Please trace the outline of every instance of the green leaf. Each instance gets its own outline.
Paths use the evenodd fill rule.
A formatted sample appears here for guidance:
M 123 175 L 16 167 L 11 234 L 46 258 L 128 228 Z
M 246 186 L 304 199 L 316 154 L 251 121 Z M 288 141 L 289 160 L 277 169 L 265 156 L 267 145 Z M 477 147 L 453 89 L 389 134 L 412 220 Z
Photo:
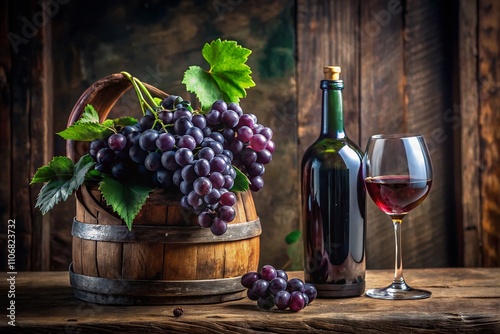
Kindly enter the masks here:
M 255 86 L 255 84 L 251 77 L 251 70 L 249 66 L 245 64 L 252 51 L 242 47 L 234 41 L 222 41 L 218 39 L 204 45 L 202 52 L 203 56 L 210 66 L 210 68 L 207 72 L 198 66 L 192 66 L 186 71 L 182 82 L 186 85 L 187 90 L 196 94 L 201 104 L 203 109 L 208 108 L 216 99 L 222 99 L 228 102 L 239 102 L 239 99 L 246 96 L 246 89 Z
M 42 214 L 45 214 L 53 208 L 58 203 L 62 200 L 66 200 L 72 193 L 84 183 L 87 172 L 96 164 L 88 154 L 81 157 L 77 164 L 73 166 L 71 161 L 68 157 L 69 162 L 65 162 L 60 165 L 56 164 L 49 164 L 53 171 L 50 176 L 50 181 L 42 187 L 38 196 L 37 199 L 36 207 L 40 208 Z M 71 163 L 70 173 L 68 171 L 68 164 Z M 45 174 L 43 173 L 44 177 L 49 176 L 49 173 Z M 63 168 L 56 169 L 60 166 Z
M 63 139 L 70 140 L 87 141 L 91 141 L 97 139 L 101 139 L 106 137 L 113 133 L 111 129 L 105 125 L 100 123 L 81 123 L 78 121 L 66 129 L 58 133 Z
M 162 101 L 163 101 L 163 99 L 156 97 L 153 98 L 153 99 L 156 105 L 156 106 L 160 106 Z
M 134 184 L 129 184 L 118 181 L 110 176 L 103 173 L 103 178 L 100 184 L 99 189 L 108 204 L 112 206 L 113 210 L 123 219 L 130 230 L 131 230 L 133 221 L 146 201 L 150 192 L 154 189 L 143 186 Z
M 86 175 L 86 181 L 93 181 L 97 182 L 101 180 L 102 178 L 102 173 L 99 171 L 95 169 L 92 169 L 88 171 Z
M 298 242 L 300 239 L 302 234 L 300 230 L 296 230 L 289 233 L 285 238 L 285 242 L 289 245 Z
M 89 104 L 85 106 L 84 111 L 84 112 L 80 118 L 77 122 L 82 123 L 99 123 L 99 116 L 97 112 L 93 106 Z
M 247 176 L 240 171 L 237 167 L 233 166 L 236 172 L 236 176 L 234 180 L 234 184 L 232 188 L 229 190 L 238 192 L 239 191 L 245 191 L 249 189 L 250 182 Z
M 61 178 L 65 179 L 70 178 L 73 174 L 74 163 L 68 157 L 62 156 L 56 156 L 45 166 L 40 167 L 36 172 L 31 181 L 30 184 L 37 183 L 43 183 L 51 181 L 55 181 Z
M 112 124 L 116 127 L 118 126 L 122 127 L 132 125 L 134 125 L 138 123 L 138 121 L 136 118 L 132 117 L 124 116 L 126 117 L 122 117 L 118 118 L 112 120 Z M 103 124 L 107 125 L 106 121 L 108 121 L 107 119 Z

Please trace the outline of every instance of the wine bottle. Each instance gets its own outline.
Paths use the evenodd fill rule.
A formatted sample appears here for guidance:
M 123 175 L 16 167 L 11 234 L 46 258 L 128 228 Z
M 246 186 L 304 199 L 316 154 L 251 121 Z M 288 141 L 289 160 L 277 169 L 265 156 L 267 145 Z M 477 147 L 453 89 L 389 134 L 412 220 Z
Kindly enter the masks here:
M 322 90 L 322 112 L 321 131 L 319 137 L 305 152 L 301 165 L 302 213 L 305 263 L 304 264 L 305 280 L 316 285 L 319 297 L 346 297 L 363 295 L 365 288 L 365 217 L 366 195 L 361 170 L 362 152 L 346 135 L 344 127 L 342 97 L 343 81 L 339 79 L 341 68 L 336 66 L 324 66 L 325 79 L 319 85 Z

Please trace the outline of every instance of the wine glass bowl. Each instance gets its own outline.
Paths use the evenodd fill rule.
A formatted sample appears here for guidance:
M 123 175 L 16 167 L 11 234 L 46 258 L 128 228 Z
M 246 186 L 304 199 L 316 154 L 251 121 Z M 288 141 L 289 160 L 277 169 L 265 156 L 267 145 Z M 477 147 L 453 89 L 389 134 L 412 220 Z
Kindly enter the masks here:
M 374 135 L 369 139 L 363 160 L 363 174 L 367 192 L 378 207 L 392 219 L 394 227 L 395 241 L 395 271 L 393 281 L 388 287 L 382 288 L 368 289 L 365 294 L 369 297 L 383 299 L 416 299 L 427 298 L 431 296 L 431 292 L 412 288 L 406 284 L 403 275 L 401 244 L 401 225 L 404 217 L 424 200 L 430 190 L 432 183 L 432 166 L 427 146 L 422 135 L 416 134 L 394 134 L 392 135 Z

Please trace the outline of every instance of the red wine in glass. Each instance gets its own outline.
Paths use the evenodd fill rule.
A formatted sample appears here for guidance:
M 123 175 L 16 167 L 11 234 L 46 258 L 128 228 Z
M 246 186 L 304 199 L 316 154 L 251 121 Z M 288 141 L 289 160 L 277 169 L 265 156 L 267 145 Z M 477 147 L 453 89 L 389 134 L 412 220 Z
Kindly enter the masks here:
M 424 200 L 431 188 L 432 180 L 428 179 L 416 179 L 406 175 L 386 175 L 388 176 L 369 177 L 365 179 L 366 188 L 370 196 L 376 205 L 387 214 L 396 217 L 403 216 L 416 207 Z
M 428 149 L 423 136 L 416 134 L 389 134 L 387 135 L 374 135 L 369 139 L 363 161 L 363 175 L 367 192 L 378 207 L 391 218 L 393 222 L 395 241 L 395 269 L 392 283 L 388 287 L 368 289 L 365 293 L 369 297 L 381 299 L 419 299 L 431 297 L 431 292 L 410 287 L 405 281 L 403 276 L 401 230 L 403 218 L 423 201 L 429 192 L 432 184 L 432 166 Z

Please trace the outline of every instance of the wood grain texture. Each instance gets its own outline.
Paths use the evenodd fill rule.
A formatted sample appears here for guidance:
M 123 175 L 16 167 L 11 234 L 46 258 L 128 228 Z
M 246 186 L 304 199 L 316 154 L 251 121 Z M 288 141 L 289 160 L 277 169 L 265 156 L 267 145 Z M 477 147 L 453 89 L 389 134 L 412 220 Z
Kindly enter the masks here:
M 482 262 L 481 235 L 482 231 L 480 206 L 481 201 L 480 192 L 480 161 L 481 150 L 479 150 L 479 126 L 478 77 L 477 30 L 478 20 L 477 1 L 461 0 L 459 4 L 459 25 L 458 29 L 459 57 L 459 80 L 460 84 L 459 91 L 459 122 L 461 134 L 460 138 L 461 154 L 461 182 L 462 186 L 461 197 L 461 216 L 462 226 L 463 264 L 469 267 L 480 266 Z
M 132 333 L 140 332 L 161 333 L 167 332 L 184 333 L 328 333 L 336 332 L 361 333 L 500 333 L 500 268 L 456 268 L 452 269 L 430 269 L 408 270 L 406 277 L 413 286 L 429 289 L 433 294 L 431 298 L 423 300 L 391 302 L 364 297 L 341 299 L 318 299 L 298 313 L 286 311 L 259 311 L 254 301 L 246 299 L 214 305 L 183 305 L 184 314 L 176 319 L 172 313 L 174 306 L 105 306 L 81 302 L 73 297 L 66 272 L 19 273 L 16 282 L 16 329 L 4 322 L 0 323 L 2 333 L 17 333 L 21 331 L 28 333 L 74 332 L 113 333 L 117 331 Z M 387 285 L 392 273 L 390 270 L 367 270 L 367 281 L 370 287 Z M 7 287 L 7 281 L 1 280 L 0 286 L 3 292 Z M 301 277 L 301 273 L 291 272 L 289 277 Z
M 480 99 L 480 123 L 481 168 L 481 187 L 480 191 L 481 199 L 483 261 L 482 266 L 500 266 L 500 206 L 499 202 L 500 184 L 500 112 L 500 64 L 498 60 L 500 52 L 500 3 L 496 1 L 480 0 L 478 8 L 479 25 L 478 30 L 479 79 L 480 85 L 479 89 Z
M 453 158 L 453 149 L 454 145 L 451 122 L 442 115 L 453 110 L 452 89 L 450 83 L 453 52 L 447 36 L 446 26 L 448 17 L 452 15 L 451 9 L 440 2 L 428 0 L 408 1 L 405 8 L 404 45 L 404 67 L 406 81 L 405 98 L 406 120 L 405 130 L 409 132 L 423 134 L 430 152 L 433 168 L 433 179 L 431 191 L 425 200 L 405 217 L 403 224 L 403 243 L 404 265 L 410 267 L 441 267 L 449 265 L 456 266 L 456 233 L 457 225 L 447 223 L 455 220 L 454 200 L 455 185 L 453 175 L 453 166 L 448 161 Z
M 361 130 L 361 142 L 365 145 L 371 135 L 379 133 L 400 133 L 407 131 L 407 114 L 405 96 L 405 90 L 406 80 L 404 70 L 403 19 L 403 6 L 401 2 L 390 2 L 383 0 L 365 2 L 361 7 L 360 32 L 360 44 Z M 367 268 L 393 268 L 394 237 L 391 227 L 390 219 L 378 209 L 368 196 L 367 201 Z M 388 7 L 389 3 L 394 3 L 399 6 L 392 7 L 390 12 Z

